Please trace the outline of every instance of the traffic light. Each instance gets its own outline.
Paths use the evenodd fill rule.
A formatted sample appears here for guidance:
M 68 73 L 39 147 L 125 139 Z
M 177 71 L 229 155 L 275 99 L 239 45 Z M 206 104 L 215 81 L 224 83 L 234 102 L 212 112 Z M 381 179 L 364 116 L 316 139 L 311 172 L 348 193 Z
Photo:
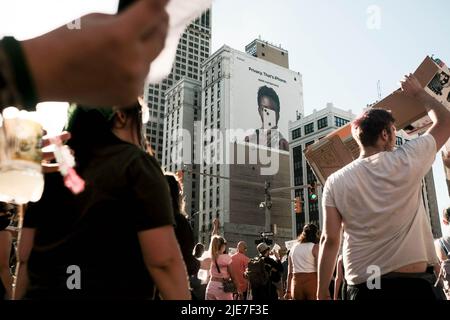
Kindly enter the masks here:
M 295 197 L 295 204 L 294 209 L 295 207 L 295 213 L 300 214 L 302 212 L 302 208 L 301 201 L 300 197 Z
M 317 183 L 313 182 L 308 189 L 308 193 L 309 201 L 311 202 L 315 202 L 319 199 L 318 198 L 316 191 L 316 184 Z

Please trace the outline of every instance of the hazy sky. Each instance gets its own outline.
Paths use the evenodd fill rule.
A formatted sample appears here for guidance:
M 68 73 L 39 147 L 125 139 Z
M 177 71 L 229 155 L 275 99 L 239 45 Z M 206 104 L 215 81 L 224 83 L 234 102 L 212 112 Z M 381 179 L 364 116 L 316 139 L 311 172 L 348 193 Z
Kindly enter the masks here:
M 259 37 L 289 50 L 290 68 L 303 74 L 305 114 L 310 114 L 313 109 L 323 108 L 327 102 L 333 102 L 337 107 L 359 113 L 367 104 L 377 100 L 377 81 L 381 82 L 382 97 L 399 87 L 398 82 L 404 74 L 414 71 L 426 55 L 434 54 L 450 64 L 449 20 L 450 4 L 449 0 L 371 0 L 332 0 L 311 1 L 299 0 L 214 0 L 212 15 L 213 31 L 212 47 L 213 52 L 225 44 L 243 51 L 245 45 Z M 35 36 L 88 12 L 97 11 L 114 13 L 118 0 L 1 0 L 0 5 L 0 35 L 14 35 L 22 39 Z M 440 211 L 446 206 L 450 205 L 441 160 L 439 155 L 433 167 Z
M 212 48 L 214 52 L 224 44 L 243 51 L 246 45 L 258 36 L 289 51 L 290 69 L 300 72 L 303 76 L 304 102 L 306 115 L 325 107 L 327 102 L 333 102 L 335 106 L 346 110 L 350 109 L 358 115 L 367 104 L 377 100 L 377 81 L 381 82 L 381 93 L 383 97 L 399 87 L 398 82 L 404 74 L 414 71 L 427 55 L 433 54 L 450 64 L 450 21 L 447 16 L 450 11 L 450 1 L 446 0 L 385 0 L 379 1 L 323 0 L 319 1 L 293 0 L 218 0 L 214 2 L 212 19 L 213 27 Z M 440 214 L 445 207 L 450 205 L 441 157 L 438 155 L 433 166 Z

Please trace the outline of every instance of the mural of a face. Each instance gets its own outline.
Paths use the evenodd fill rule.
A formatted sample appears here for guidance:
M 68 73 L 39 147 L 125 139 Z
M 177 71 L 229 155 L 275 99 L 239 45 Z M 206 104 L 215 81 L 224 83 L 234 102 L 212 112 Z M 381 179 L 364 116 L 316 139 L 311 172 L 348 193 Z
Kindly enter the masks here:
M 279 113 L 276 111 L 279 109 L 276 103 L 272 98 L 266 96 L 262 96 L 264 97 L 261 97 L 259 106 L 258 110 L 261 118 L 261 121 L 264 122 L 264 117 L 263 112 L 264 108 L 275 111 L 276 117 L 276 123 L 272 125 L 272 127 L 276 127 L 279 119 Z

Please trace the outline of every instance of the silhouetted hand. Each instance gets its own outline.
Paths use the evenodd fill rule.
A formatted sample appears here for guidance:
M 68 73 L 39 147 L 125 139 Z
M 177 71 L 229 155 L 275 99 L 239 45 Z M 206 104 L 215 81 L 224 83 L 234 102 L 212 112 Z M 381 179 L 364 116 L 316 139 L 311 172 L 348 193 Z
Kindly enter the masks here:
M 69 30 L 65 25 L 42 36 L 22 42 L 23 48 L 35 83 L 39 101 L 67 101 L 96 106 L 127 105 L 132 104 L 141 93 L 151 63 L 159 54 L 164 47 L 168 24 L 168 16 L 165 10 L 166 0 L 140 0 L 118 15 L 112 15 L 95 13 L 87 15 L 81 18 L 81 30 Z
M 57 163 L 51 163 L 50 161 L 55 159 L 55 156 L 53 152 L 43 152 L 42 155 L 42 159 L 43 159 L 41 164 L 43 173 L 51 173 L 56 172 L 60 169 Z M 58 136 L 61 141 L 64 142 L 70 139 L 71 136 L 69 132 L 64 132 Z M 42 147 L 46 147 L 46 146 L 50 145 L 50 141 L 44 137 L 42 141 Z
M 409 75 L 405 75 L 404 79 L 400 82 L 401 84 L 402 91 L 407 95 L 415 98 L 424 93 L 426 94 L 425 90 L 424 89 L 421 85 L 417 78 L 412 74 L 410 73 Z

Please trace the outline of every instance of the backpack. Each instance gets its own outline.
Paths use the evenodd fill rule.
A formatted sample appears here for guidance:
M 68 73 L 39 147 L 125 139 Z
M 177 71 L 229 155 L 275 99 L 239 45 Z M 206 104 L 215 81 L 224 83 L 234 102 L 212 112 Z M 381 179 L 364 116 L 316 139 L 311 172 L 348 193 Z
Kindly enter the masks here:
M 250 259 L 245 273 L 250 283 L 252 289 L 255 288 L 263 287 L 268 285 L 270 281 L 270 277 L 269 272 L 266 267 L 266 264 L 263 257 L 261 256 Z
M 441 266 L 440 271 L 438 278 L 438 282 L 441 278 L 442 279 L 443 283 L 443 290 L 447 298 L 447 300 L 450 300 L 450 261 L 449 252 L 442 238 L 439 241 L 441 247 L 445 253 L 447 257 L 447 259 L 441 262 Z

